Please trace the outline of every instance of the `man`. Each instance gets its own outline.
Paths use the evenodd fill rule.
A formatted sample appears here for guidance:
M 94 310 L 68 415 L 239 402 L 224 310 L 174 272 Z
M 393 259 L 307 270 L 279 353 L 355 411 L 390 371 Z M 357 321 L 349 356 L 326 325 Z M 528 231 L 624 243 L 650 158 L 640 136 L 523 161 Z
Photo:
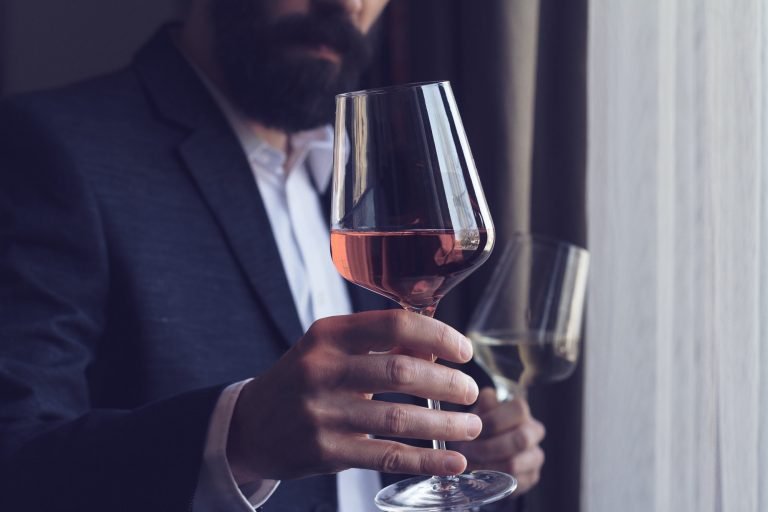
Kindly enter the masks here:
M 370 399 L 372 393 L 397 392 L 470 405 L 479 397 L 476 383 L 461 372 L 425 361 L 430 353 L 459 364 L 471 359 L 471 347 L 463 336 L 440 322 L 403 312 L 382 310 L 382 301 L 354 287 L 346 288 L 328 261 L 323 201 L 330 168 L 330 121 L 335 93 L 352 88 L 368 57 L 364 35 L 386 5 L 386 0 L 194 0 L 182 28 L 166 28 L 141 50 L 130 68 L 80 85 L 7 101 L 0 109 L 0 511 L 239 511 L 261 506 L 269 510 L 364 510 L 380 483 L 374 471 L 446 475 L 472 468 L 496 468 L 517 474 L 523 491 L 535 483 L 544 458 L 538 445 L 544 433 L 520 399 L 500 406 L 485 389 L 473 413 L 431 411 L 413 405 Z M 461 452 L 431 450 L 370 436 L 451 440 Z

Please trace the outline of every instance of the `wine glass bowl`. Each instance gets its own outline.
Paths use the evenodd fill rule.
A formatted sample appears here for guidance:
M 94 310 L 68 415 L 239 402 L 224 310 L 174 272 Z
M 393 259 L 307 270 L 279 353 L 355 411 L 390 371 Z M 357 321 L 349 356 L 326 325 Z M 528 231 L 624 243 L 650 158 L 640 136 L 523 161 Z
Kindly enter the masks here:
M 331 254 L 337 270 L 347 280 L 394 300 L 407 310 L 432 317 L 439 301 L 447 292 L 488 259 L 495 242 L 495 231 L 449 82 L 429 82 L 347 93 L 337 96 L 331 212 Z M 452 510 L 476 507 L 510 495 L 516 485 L 514 478 L 503 473 L 489 471 L 449 477 L 412 478 L 384 489 L 377 495 L 376 505 L 383 510 Z M 435 440 L 432 445 L 437 449 L 445 449 L 445 441 Z M 429 408 L 440 409 L 439 401 L 428 400 Z
M 500 401 L 517 394 L 524 395 L 529 385 L 564 380 L 574 371 L 578 359 L 590 253 L 583 248 L 557 240 L 536 235 L 516 234 L 504 248 L 486 291 L 471 317 L 468 328 L 468 337 L 473 341 L 476 361 L 493 379 Z
M 449 83 L 434 82 L 347 93 L 337 97 L 332 214 L 332 252 L 338 271 L 348 280 L 386 296 L 413 310 L 434 307 L 443 295 L 488 258 L 495 242 L 495 232 Z

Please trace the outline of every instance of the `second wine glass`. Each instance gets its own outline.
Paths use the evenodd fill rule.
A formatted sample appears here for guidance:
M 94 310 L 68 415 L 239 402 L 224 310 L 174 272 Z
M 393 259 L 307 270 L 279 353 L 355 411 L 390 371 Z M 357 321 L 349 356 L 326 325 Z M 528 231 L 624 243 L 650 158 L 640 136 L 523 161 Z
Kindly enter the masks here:
M 502 254 L 487 289 L 475 310 L 469 323 L 468 336 L 474 343 L 475 359 L 493 380 L 499 401 L 507 400 L 516 395 L 524 396 L 531 385 L 563 380 L 571 374 L 577 364 L 589 265 L 589 254 L 586 249 L 561 241 L 541 236 L 520 233 L 515 235 L 503 248 Z
M 345 279 L 394 300 L 409 311 L 432 317 L 442 297 L 488 258 L 495 242 L 495 232 L 449 82 L 431 82 L 348 93 L 337 97 L 331 229 L 331 247 L 334 264 Z M 467 509 L 503 498 L 514 490 L 516 483 L 512 476 L 492 471 L 482 471 L 466 475 L 409 479 L 384 489 L 377 495 L 376 504 L 383 510 L 397 511 L 408 510 L 433 511 Z M 445 449 L 445 441 L 435 440 L 434 449 Z M 428 400 L 429 408 L 440 409 L 439 401 Z

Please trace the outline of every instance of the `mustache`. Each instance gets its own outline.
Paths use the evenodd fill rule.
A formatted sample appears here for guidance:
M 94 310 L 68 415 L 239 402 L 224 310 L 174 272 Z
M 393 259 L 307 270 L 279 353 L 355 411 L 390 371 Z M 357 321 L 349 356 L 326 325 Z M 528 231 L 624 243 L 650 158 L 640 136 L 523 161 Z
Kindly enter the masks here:
M 369 53 L 368 48 L 368 43 L 365 37 L 346 17 L 311 14 L 302 14 L 298 15 L 289 15 L 257 30 L 254 34 L 261 43 L 265 43 L 278 48 L 285 48 L 293 46 L 325 46 L 338 53 L 344 58 L 355 62 L 366 61 Z

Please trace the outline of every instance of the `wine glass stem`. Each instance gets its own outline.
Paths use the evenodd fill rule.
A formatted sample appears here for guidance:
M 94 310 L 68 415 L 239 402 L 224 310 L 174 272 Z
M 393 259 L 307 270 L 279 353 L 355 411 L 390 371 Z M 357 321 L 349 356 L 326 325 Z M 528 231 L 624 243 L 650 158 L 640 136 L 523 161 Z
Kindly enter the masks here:
M 450 492 L 457 487 L 458 477 L 454 475 L 452 476 L 432 476 L 433 488 L 442 492 Z M 428 317 L 433 318 L 437 307 L 437 303 L 430 306 L 419 308 L 403 304 L 403 308 L 409 311 Z M 427 399 L 428 409 L 439 411 L 441 410 L 441 404 L 439 400 Z M 433 449 L 440 450 L 446 450 L 446 442 L 443 440 L 432 440 Z M 437 359 L 433 354 L 431 358 L 434 363 Z
M 441 409 L 441 404 L 439 400 L 427 399 L 429 409 L 440 411 Z M 442 450 L 446 450 L 446 442 L 443 440 L 433 440 L 432 443 L 434 449 Z

